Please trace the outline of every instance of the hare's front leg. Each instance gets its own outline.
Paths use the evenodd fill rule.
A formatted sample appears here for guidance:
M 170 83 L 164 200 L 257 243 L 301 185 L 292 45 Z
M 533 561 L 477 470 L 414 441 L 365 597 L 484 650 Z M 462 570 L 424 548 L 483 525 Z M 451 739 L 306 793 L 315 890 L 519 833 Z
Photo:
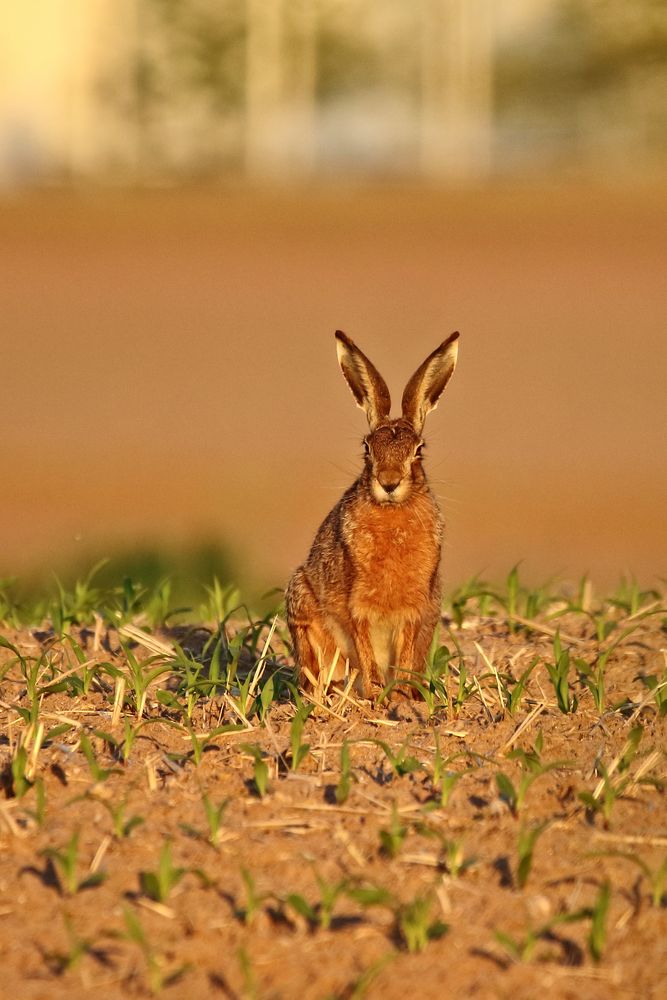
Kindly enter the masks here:
M 419 679 L 424 673 L 427 656 L 434 632 L 439 620 L 439 607 L 434 607 L 424 617 L 414 622 L 408 622 L 401 629 L 397 637 L 396 650 L 396 658 L 399 669 L 398 675 L 401 680 Z M 418 697 L 418 692 L 413 688 L 413 696 Z
M 362 691 L 364 698 L 370 698 L 372 682 L 383 683 L 375 657 L 371 640 L 369 622 L 365 619 L 350 620 L 349 630 L 354 646 L 360 673 Z
M 318 602 L 304 572 L 301 568 L 294 575 L 289 584 L 286 595 L 286 617 L 294 648 L 294 654 L 301 684 L 318 679 L 321 670 L 327 671 L 336 653 L 336 642 L 327 628 Z

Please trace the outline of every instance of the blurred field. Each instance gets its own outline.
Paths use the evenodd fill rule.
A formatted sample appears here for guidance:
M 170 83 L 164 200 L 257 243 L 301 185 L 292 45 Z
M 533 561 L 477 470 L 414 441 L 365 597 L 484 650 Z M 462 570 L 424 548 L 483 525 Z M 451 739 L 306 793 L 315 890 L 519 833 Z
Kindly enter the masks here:
M 667 187 L 602 188 L 551 185 L 440 192 L 402 188 L 304 190 L 275 194 L 238 188 L 179 191 L 23 194 L 3 201 L 0 220 L 3 405 L 0 574 L 46 570 L 139 544 L 182 545 L 219 538 L 232 549 L 240 578 L 252 585 L 281 584 L 304 555 L 317 525 L 355 473 L 364 423 L 337 369 L 332 331 L 339 326 L 356 339 L 385 375 L 398 401 L 405 380 L 427 353 L 454 328 L 462 333 L 459 370 L 427 427 L 428 467 L 448 519 L 445 585 L 477 571 L 498 577 L 520 558 L 529 579 L 588 571 L 604 585 L 629 572 L 648 582 L 665 571 L 667 478 L 665 428 Z

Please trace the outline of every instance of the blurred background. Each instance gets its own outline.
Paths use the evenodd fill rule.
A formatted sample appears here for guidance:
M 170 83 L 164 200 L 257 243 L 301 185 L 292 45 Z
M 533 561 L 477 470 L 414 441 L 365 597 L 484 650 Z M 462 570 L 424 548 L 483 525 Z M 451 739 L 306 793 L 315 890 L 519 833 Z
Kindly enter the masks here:
M 461 330 L 459 369 L 427 426 L 428 470 L 447 517 L 444 582 L 450 588 L 475 572 L 498 578 L 520 559 L 527 579 L 590 574 L 604 587 L 626 573 L 648 584 L 667 572 L 666 349 L 667 147 L 667 7 L 662 0 L 331 0 L 23 0 L 0 8 L 0 351 L 2 380 L 0 574 L 30 581 L 79 573 L 101 556 L 112 556 L 110 573 L 177 574 L 179 579 L 237 579 L 251 594 L 280 585 L 305 555 L 316 527 L 358 470 L 364 422 L 336 366 L 333 331 L 340 327 L 355 339 L 386 376 L 396 402 L 414 368 L 453 329 Z

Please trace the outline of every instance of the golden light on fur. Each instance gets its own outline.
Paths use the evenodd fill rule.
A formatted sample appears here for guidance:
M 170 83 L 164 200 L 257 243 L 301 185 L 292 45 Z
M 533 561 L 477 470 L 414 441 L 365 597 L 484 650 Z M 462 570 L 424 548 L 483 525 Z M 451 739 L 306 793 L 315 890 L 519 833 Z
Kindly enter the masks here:
M 422 673 L 427 652 L 441 612 L 439 571 L 442 525 L 439 509 L 428 485 L 422 463 L 422 433 L 425 417 L 436 405 L 456 366 L 459 334 L 455 332 L 424 360 L 407 384 L 402 399 L 402 417 L 390 419 L 390 395 L 384 379 L 363 352 L 341 331 L 335 332 L 339 365 L 358 405 L 365 411 L 369 425 L 363 471 L 321 524 L 305 563 L 293 574 L 286 592 L 287 619 L 302 683 L 319 688 L 343 677 L 346 670 L 358 671 L 362 693 L 368 698 L 373 683 L 383 685 L 394 678 Z

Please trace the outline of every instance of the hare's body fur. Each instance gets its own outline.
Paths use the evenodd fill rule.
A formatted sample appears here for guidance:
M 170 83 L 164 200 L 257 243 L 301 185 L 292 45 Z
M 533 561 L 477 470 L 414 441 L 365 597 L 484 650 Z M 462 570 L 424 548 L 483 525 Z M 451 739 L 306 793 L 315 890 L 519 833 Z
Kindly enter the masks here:
M 438 506 L 427 484 L 421 460 L 421 416 L 414 415 L 404 395 L 404 417 L 390 421 L 388 390 L 363 354 L 344 335 L 338 334 L 358 365 L 360 356 L 372 379 L 381 383 L 372 390 L 357 386 L 357 373 L 342 369 L 354 393 L 358 387 L 371 423 L 371 433 L 366 440 L 366 459 L 364 470 L 319 527 L 306 562 L 295 571 L 286 592 L 287 617 L 302 681 L 316 680 L 323 673 L 326 677 L 337 656 L 333 678 L 343 676 L 346 659 L 359 673 L 362 690 L 367 695 L 372 682 L 384 685 L 398 675 L 406 678 L 421 672 L 440 613 L 439 567 L 441 547 L 442 523 Z M 366 392 L 373 398 L 367 403 Z

